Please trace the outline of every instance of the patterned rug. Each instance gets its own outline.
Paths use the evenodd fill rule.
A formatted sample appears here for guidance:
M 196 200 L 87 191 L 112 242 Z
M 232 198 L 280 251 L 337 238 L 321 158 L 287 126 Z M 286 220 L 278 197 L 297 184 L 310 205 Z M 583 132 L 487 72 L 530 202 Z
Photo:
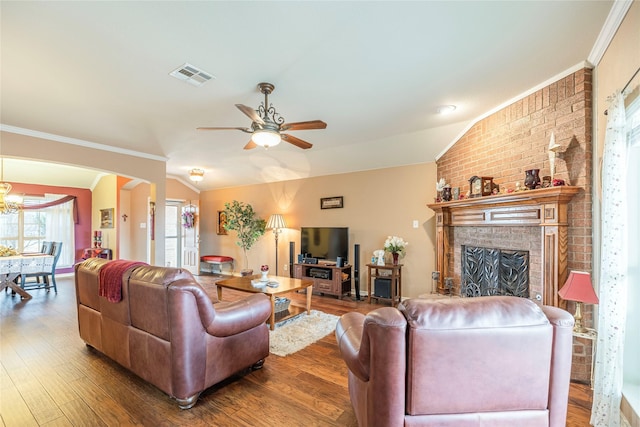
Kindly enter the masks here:
M 304 312 L 297 316 L 280 323 L 277 323 L 274 331 L 270 331 L 270 353 L 279 356 L 285 356 L 299 351 L 313 343 L 321 339 L 334 331 L 339 316 L 336 316 L 312 309 L 309 315 Z

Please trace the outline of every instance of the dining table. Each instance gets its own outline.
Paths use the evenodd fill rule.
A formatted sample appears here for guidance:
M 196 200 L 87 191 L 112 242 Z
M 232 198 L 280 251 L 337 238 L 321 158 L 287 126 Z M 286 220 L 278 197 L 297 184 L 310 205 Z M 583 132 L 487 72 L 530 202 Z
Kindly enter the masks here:
M 20 295 L 22 299 L 27 300 L 33 298 L 30 294 L 13 281 L 20 275 L 43 272 L 51 273 L 55 256 L 39 253 L 27 253 L 12 256 L 0 257 L 0 291 L 10 288 L 14 292 Z

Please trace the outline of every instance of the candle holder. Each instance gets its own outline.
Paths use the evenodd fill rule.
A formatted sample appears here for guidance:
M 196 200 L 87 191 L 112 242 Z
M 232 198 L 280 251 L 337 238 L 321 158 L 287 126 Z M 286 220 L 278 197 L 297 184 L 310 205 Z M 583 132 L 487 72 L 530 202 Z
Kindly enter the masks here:
M 102 242 L 102 232 L 100 231 L 94 231 L 93 241 L 94 245 L 94 248 L 101 248 Z

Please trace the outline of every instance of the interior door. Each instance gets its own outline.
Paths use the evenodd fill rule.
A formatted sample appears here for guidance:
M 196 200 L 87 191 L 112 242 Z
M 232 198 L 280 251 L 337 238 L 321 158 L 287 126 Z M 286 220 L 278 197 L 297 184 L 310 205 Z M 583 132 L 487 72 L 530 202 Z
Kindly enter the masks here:
M 181 267 L 196 275 L 199 274 L 200 255 L 199 254 L 199 207 L 198 202 L 189 201 L 181 206 L 182 244 L 182 252 Z

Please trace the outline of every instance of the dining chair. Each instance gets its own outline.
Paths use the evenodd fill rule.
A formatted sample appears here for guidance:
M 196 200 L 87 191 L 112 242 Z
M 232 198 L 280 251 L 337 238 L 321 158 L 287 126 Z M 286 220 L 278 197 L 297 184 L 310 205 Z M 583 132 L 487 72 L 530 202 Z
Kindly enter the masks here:
M 47 253 L 54 256 L 53 263 L 50 271 L 39 272 L 26 274 L 21 275 L 21 288 L 26 290 L 37 289 L 46 289 L 48 290 L 52 287 L 57 294 L 57 285 L 55 275 L 56 266 L 61 253 L 63 242 L 47 242 L 43 242 L 43 253 Z M 46 243 L 50 243 L 50 248 L 48 252 L 44 252 Z M 29 277 L 35 278 L 35 282 L 26 282 Z M 49 280 L 49 276 L 51 276 L 51 281 Z M 42 278 L 42 282 L 40 282 L 40 278 Z
M 53 242 L 49 241 L 43 241 L 40 253 L 45 254 L 51 254 L 51 253 Z
M 49 241 L 43 241 L 42 244 L 41 249 L 38 253 L 50 255 L 51 254 L 52 246 L 53 242 Z M 20 275 L 13 280 L 17 285 L 22 279 Z M 38 276 L 35 276 L 36 283 L 40 283 L 40 278 L 44 276 L 36 275 Z M 9 288 L 5 288 L 5 292 L 9 290 Z M 12 294 L 15 294 L 15 291 L 12 291 Z

